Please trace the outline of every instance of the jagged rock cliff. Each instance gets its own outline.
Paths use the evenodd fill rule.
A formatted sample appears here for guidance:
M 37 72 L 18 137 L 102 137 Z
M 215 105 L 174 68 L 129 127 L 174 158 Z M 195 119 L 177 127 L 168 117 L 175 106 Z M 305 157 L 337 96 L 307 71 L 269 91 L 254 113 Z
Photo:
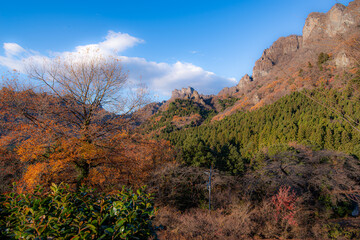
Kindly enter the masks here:
M 228 96 L 240 98 L 240 100 L 232 107 L 219 114 L 215 119 L 221 119 L 223 116 L 231 114 L 241 109 L 254 109 L 273 102 L 292 91 L 296 91 L 306 88 L 312 88 L 318 86 L 320 83 L 331 86 L 337 84 L 334 76 L 340 74 L 345 70 L 354 66 L 354 63 L 359 63 L 360 51 L 360 0 L 354 0 L 347 7 L 341 4 L 336 4 L 326 13 L 311 13 L 307 18 L 303 30 L 303 36 L 291 35 L 287 37 L 281 37 L 262 53 L 261 58 L 257 60 L 254 67 L 251 81 L 244 81 L 242 78 L 237 86 L 222 89 L 217 96 Z M 321 52 L 328 56 L 325 64 L 320 67 L 318 58 Z
M 202 99 L 198 92 L 191 87 L 190 86 L 187 88 L 183 88 L 180 90 L 176 89 L 172 91 L 172 94 L 171 99 L 187 99 L 200 100 Z
M 214 108 L 213 104 L 213 100 L 214 96 L 212 95 L 206 95 L 200 94 L 193 88 L 189 86 L 190 87 L 179 89 L 181 90 L 176 89 L 172 91 L 172 95 L 170 99 L 162 106 L 160 110 L 163 110 L 167 108 L 168 104 L 178 99 L 186 100 L 190 100 L 204 107 L 209 109 L 213 109 Z
M 236 87 L 238 88 L 236 89 L 242 89 L 248 86 L 249 86 L 249 84 L 253 81 L 253 77 L 252 77 L 247 74 L 243 76 Z
M 275 65 L 286 64 L 292 59 L 302 46 L 303 40 L 302 36 L 291 35 L 287 37 L 282 37 L 275 42 L 274 42 L 272 46 L 264 51 L 261 58 L 256 61 L 253 71 L 253 78 L 256 79 L 268 75 Z
M 227 88 L 229 87 L 226 87 L 219 92 L 217 96 L 220 97 L 227 97 L 235 95 L 235 93 L 239 92 L 239 91 L 243 90 L 249 86 L 253 80 L 253 78 L 247 74 L 242 77 L 237 85 L 233 87 Z
M 342 34 L 346 34 L 353 31 L 356 31 L 359 22 L 358 1 L 354 1 L 347 7 L 341 4 L 337 4 L 332 7 L 327 13 L 311 13 L 308 17 L 305 23 L 303 30 L 303 41 L 305 47 L 312 47 L 311 45 L 315 42 L 324 41 L 322 39 L 335 38 Z
M 279 67 L 285 69 L 296 65 L 300 65 L 305 62 L 312 61 L 314 57 L 321 52 L 325 52 L 332 53 L 335 64 L 339 67 L 347 67 L 351 65 L 352 61 L 350 56 L 351 54 L 348 48 L 344 43 L 355 34 L 359 34 L 360 14 L 360 0 L 355 0 L 347 7 L 341 4 L 336 4 L 326 13 L 311 13 L 307 18 L 303 30 L 303 36 L 297 36 L 293 35 L 286 37 L 282 37 L 275 41 L 272 46 L 264 51 L 260 59 L 256 61 L 253 71 L 253 77 L 255 81 L 260 80 L 269 76 L 273 77 L 273 73 L 277 73 Z

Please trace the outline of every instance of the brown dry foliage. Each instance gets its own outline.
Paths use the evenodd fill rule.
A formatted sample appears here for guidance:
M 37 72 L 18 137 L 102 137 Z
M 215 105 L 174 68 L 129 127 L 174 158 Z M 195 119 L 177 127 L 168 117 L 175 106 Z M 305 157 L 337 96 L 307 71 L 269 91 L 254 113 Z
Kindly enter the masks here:
M 329 151 L 316 151 L 308 147 L 291 142 L 287 151 L 274 152 L 264 148 L 262 156 L 253 161 L 262 161 L 257 168 L 250 171 L 243 177 L 232 177 L 216 172 L 213 179 L 212 198 L 213 208 L 210 215 L 207 209 L 207 193 L 206 184 L 207 180 L 206 169 L 202 169 L 171 164 L 165 166 L 155 172 L 150 182 L 150 189 L 155 193 L 156 201 L 160 208 L 154 223 L 157 226 L 162 225 L 164 229 L 159 232 L 160 239 L 327 239 L 329 231 L 329 218 L 339 218 L 341 213 L 336 210 L 343 203 L 353 199 L 359 186 L 359 176 L 360 166 L 358 160 L 352 157 L 341 153 Z M 292 224 L 286 216 L 280 217 L 276 213 L 276 205 L 271 201 L 281 186 L 291 186 L 291 191 L 295 193 L 298 200 L 294 204 L 293 219 L 296 224 Z M 350 214 L 351 210 L 348 206 L 345 215 Z
M 166 230 L 160 231 L 158 234 L 160 239 L 218 239 L 242 239 L 247 238 L 251 232 L 250 225 L 250 209 L 248 205 L 238 206 L 231 209 L 231 213 L 221 210 L 212 211 L 210 214 L 208 210 L 194 209 L 191 210 L 182 214 L 176 210 L 168 207 L 161 208 L 158 212 L 155 219 L 154 224 L 159 225 L 166 226 Z
M 198 207 L 208 208 L 208 194 L 207 185 L 208 177 L 205 173 L 209 169 L 188 166 L 184 166 L 171 162 L 167 164 L 164 164 L 153 172 L 147 183 L 150 192 L 154 193 L 156 200 L 157 206 L 170 206 L 182 211 Z M 213 209 L 223 208 L 239 201 L 240 191 L 236 177 L 230 176 L 216 170 L 212 174 L 212 187 L 211 204 Z
M 125 184 L 137 186 L 143 183 L 151 170 L 156 167 L 160 160 L 167 161 L 171 149 L 166 142 L 150 140 L 143 136 L 132 134 L 132 124 L 136 122 L 136 110 L 146 102 L 146 95 L 142 90 L 126 92 L 127 76 L 116 59 L 98 57 L 89 52 L 89 56 L 80 54 L 79 58 L 61 59 L 50 60 L 42 65 L 30 66 L 29 76 L 41 84 L 33 89 L 20 82 L 16 76 L 8 81 L 7 87 L 2 89 L 0 93 L 0 123 L 3 128 L 0 133 L 0 146 L 14 151 L 22 163 L 28 165 L 21 181 L 23 189 L 31 190 L 38 184 L 48 185 L 52 182 L 66 182 L 77 187 L 85 183 L 103 190 L 111 186 Z M 117 110 L 117 114 L 104 110 L 104 105 L 113 110 Z
M 23 164 L 15 153 L 9 150 L 4 149 L 0 149 L 0 170 L 1 168 L 0 175 L 0 194 L 2 193 L 9 192 L 12 183 L 20 180 L 22 176 L 24 170 L 25 164 Z
M 269 200 L 253 207 L 249 202 L 230 206 L 226 209 L 212 210 L 210 214 L 208 210 L 200 209 L 192 209 L 183 213 L 171 207 L 164 207 L 159 209 L 154 221 L 154 225 L 161 227 L 158 233 L 159 239 L 197 239 L 201 240 L 220 239 L 301 239 L 326 239 L 327 235 L 326 230 L 323 226 L 323 222 L 309 222 L 307 213 L 301 212 L 295 216 L 300 225 L 291 227 L 285 220 L 276 220 L 274 207 Z

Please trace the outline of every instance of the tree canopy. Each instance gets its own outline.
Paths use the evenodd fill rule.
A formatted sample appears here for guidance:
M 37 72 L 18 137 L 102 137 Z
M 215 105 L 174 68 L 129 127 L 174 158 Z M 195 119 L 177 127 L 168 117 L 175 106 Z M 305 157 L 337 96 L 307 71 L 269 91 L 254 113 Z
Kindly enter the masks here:
M 28 76 L 34 83 L 31 87 L 27 87 L 16 78 L 11 80 L 1 92 L 2 103 L 15 115 L 10 134 L 2 134 L 2 146 L 14 147 L 21 161 L 28 164 L 24 179 L 26 187 L 32 187 L 41 182 L 60 181 L 66 175 L 67 182 L 80 184 L 94 177 L 106 182 L 110 179 L 121 181 L 131 181 L 130 172 L 135 170 L 145 173 L 148 168 L 154 165 L 158 149 L 167 143 L 159 143 L 157 148 L 153 148 L 154 141 L 145 141 L 143 136 L 130 134 L 132 121 L 136 119 L 136 111 L 146 103 L 147 96 L 145 90 L 138 86 L 130 85 L 127 74 L 123 69 L 119 60 L 111 57 L 104 57 L 91 51 L 73 56 L 65 56 L 52 59 L 44 59 L 42 63 L 34 62 L 28 65 Z

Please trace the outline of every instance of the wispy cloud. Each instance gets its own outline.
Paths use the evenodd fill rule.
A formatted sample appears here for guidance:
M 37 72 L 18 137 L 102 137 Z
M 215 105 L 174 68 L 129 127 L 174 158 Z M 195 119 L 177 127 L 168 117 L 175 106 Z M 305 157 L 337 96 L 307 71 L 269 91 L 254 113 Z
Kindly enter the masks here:
M 8 57 L 15 56 L 20 54 L 24 52 L 26 52 L 24 48 L 23 48 L 19 45 L 15 43 L 4 43 L 3 47 L 5 51 L 5 55 Z
M 129 34 L 125 33 L 109 31 L 107 36 L 105 38 L 106 40 L 97 44 L 94 44 L 79 46 L 76 47 L 76 52 L 88 51 L 88 49 L 99 49 L 102 54 L 117 54 L 140 43 L 144 43 L 144 40 L 129 35 Z
M 143 58 L 133 57 L 129 57 L 121 55 L 122 52 L 138 44 L 144 43 L 145 41 L 125 33 L 109 31 L 104 41 L 98 43 L 86 45 L 76 46 L 74 51 L 54 52 L 49 56 L 42 55 L 32 50 L 27 50 L 15 43 L 4 43 L 3 47 L 5 52 L 4 56 L 0 56 L 0 65 L 6 66 L 10 69 L 16 69 L 21 72 L 25 72 L 24 67 L 27 62 L 40 63 L 45 59 L 49 59 L 53 57 L 67 57 L 87 52 L 91 50 L 105 56 L 112 55 L 120 59 L 125 69 L 129 71 L 129 78 L 134 82 L 140 81 L 148 86 L 150 90 L 163 96 L 170 96 L 173 89 L 191 86 L 200 92 L 206 94 L 215 94 L 226 86 L 231 86 L 235 84 L 235 79 L 218 76 L 212 72 L 203 69 L 190 63 L 182 62 L 178 61 L 172 64 L 168 63 L 148 61 Z

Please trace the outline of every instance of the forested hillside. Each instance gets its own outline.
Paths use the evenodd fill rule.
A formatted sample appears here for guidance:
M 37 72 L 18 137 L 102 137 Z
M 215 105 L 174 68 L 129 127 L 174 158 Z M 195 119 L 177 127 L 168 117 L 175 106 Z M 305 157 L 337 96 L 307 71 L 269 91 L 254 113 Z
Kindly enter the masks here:
M 162 130 L 158 137 L 166 139 L 181 150 L 181 159 L 188 164 L 207 167 L 212 164 L 222 170 L 229 171 L 242 171 L 242 163 L 240 169 L 236 167 L 239 163 L 230 163 L 228 159 L 242 159 L 244 163 L 248 162 L 261 150 L 265 148 L 278 148 L 291 142 L 296 142 L 300 144 L 311 146 L 315 149 L 327 149 L 345 152 L 360 157 L 360 135 L 359 131 L 343 119 L 342 115 L 350 116 L 356 126 L 360 120 L 360 109 L 359 98 L 356 92 L 350 88 L 341 90 L 337 89 L 319 89 L 310 91 L 296 92 L 283 98 L 272 104 L 251 112 L 239 112 L 220 121 L 209 122 L 205 124 L 179 131 L 167 128 Z
M 236 86 L 224 88 L 216 95 L 202 95 L 191 87 L 173 91 L 170 100 L 159 103 L 150 103 L 146 89 L 136 85 L 125 88 L 130 82 L 118 58 L 100 56 L 97 51 L 86 50 L 88 55 L 79 52 L 75 62 L 63 57 L 49 59 L 48 66 L 30 66 L 29 79 L 40 82 L 37 87 L 27 86 L 16 73 L 4 83 L 0 91 L 0 239 L 11 239 L 180 239 L 360 239 L 360 58 L 359 23 L 360 0 L 355 0 L 347 7 L 337 3 L 328 13 L 312 13 L 307 19 L 301 36 L 293 35 L 279 39 L 265 51 L 255 64 L 252 77 L 246 74 Z
M 283 97 L 274 103 L 252 111 L 240 111 L 219 121 L 205 121 L 200 125 L 188 125 L 184 128 L 178 128 L 171 125 L 159 128 L 153 125 L 153 129 L 148 129 L 156 138 L 169 140 L 176 150 L 176 160 L 183 165 L 166 167 L 161 171 L 156 173 L 150 183 L 161 206 L 169 206 L 183 210 L 201 208 L 207 199 L 204 187 L 207 178 L 202 169 L 211 167 L 216 169 L 212 201 L 214 209 L 231 208 L 230 212 L 243 211 L 239 213 L 245 220 L 219 215 L 212 221 L 202 216 L 207 224 L 217 224 L 221 221 L 235 221 L 231 224 L 248 221 L 242 225 L 244 232 L 240 232 L 226 224 L 227 231 L 231 232 L 231 236 L 246 237 L 253 234 L 268 237 L 281 236 L 285 237 L 314 238 L 346 236 L 346 238 L 357 238 L 360 234 L 353 227 L 336 225 L 337 219 L 349 216 L 358 202 L 359 182 L 360 133 L 359 129 L 360 117 L 360 96 L 358 90 L 358 79 L 355 75 L 344 88 L 328 88 L 324 86 L 309 90 L 302 90 Z M 209 236 L 205 239 L 213 238 L 216 234 L 209 229 L 206 233 L 200 230 L 206 226 L 196 223 L 196 212 L 178 218 L 171 210 L 162 210 L 158 221 L 173 230 L 165 232 L 171 237 L 177 226 L 174 222 L 165 219 L 170 216 L 181 222 L 181 226 L 187 229 L 182 232 L 182 236 L 199 231 Z M 203 113 L 190 101 L 176 101 L 168 110 L 155 115 L 164 123 L 176 117 Z M 289 208 L 285 214 L 281 223 L 271 217 L 272 208 L 268 198 L 277 194 L 285 194 L 277 197 L 294 205 L 294 212 Z M 237 206 L 239 199 L 243 202 L 235 211 L 232 207 L 233 203 Z M 196 227 L 190 227 L 185 221 L 193 221 Z M 320 226 L 320 222 L 328 223 L 328 229 Z M 244 203 L 256 206 L 253 210 Z M 359 226 L 353 222 L 349 221 L 350 226 Z M 262 221 L 265 225 L 256 225 Z M 283 193 L 277 192 L 280 188 Z

